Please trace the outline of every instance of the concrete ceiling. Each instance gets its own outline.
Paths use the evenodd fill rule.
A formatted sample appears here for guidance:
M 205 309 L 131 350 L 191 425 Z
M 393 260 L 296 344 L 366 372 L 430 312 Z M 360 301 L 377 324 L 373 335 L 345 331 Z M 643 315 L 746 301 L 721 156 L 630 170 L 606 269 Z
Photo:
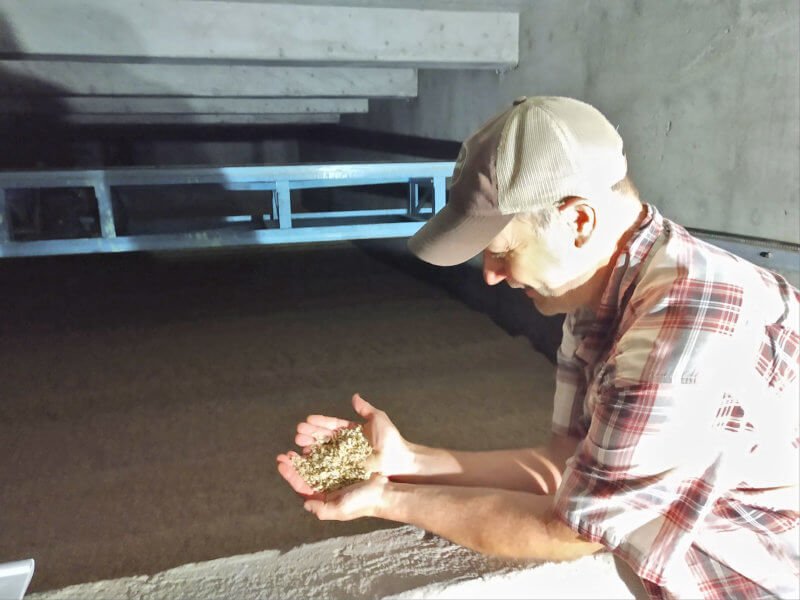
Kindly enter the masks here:
M 489 3 L 466 0 L 410 1 L 307 1 L 303 2 L 190 0 L 142 0 L 132 3 L 97 0 L 0 0 L 0 111 L 5 115 L 45 115 L 69 123 L 138 124 L 186 123 L 191 124 L 337 123 L 340 114 L 367 112 L 369 98 L 415 98 L 418 69 L 511 69 L 518 63 L 519 21 L 514 2 Z

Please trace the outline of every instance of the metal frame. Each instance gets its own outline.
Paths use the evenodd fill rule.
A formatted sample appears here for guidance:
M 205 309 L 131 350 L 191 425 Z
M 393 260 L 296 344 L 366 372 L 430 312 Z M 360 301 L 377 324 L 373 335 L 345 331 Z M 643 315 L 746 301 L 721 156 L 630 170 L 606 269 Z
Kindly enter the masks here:
M 12 257 L 198 248 L 412 236 L 424 223 L 425 218 L 444 208 L 446 195 L 446 178 L 452 174 L 454 162 L 412 162 L 407 163 L 327 164 L 310 165 L 201 168 L 122 168 L 118 169 L 0 172 L 0 257 Z M 183 233 L 136 235 L 121 235 L 115 230 L 114 207 L 111 200 L 114 188 L 120 186 L 167 186 L 188 184 L 220 184 L 230 190 L 257 190 L 272 193 L 272 213 L 261 215 L 232 215 L 223 220 L 229 223 L 241 223 L 245 230 L 208 229 Z M 5 190 L 18 189 L 93 187 L 98 205 L 101 237 L 28 241 L 14 241 Z M 406 182 L 409 186 L 409 201 L 406 209 L 388 209 L 292 213 L 290 198 L 292 190 L 335 187 L 375 185 Z M 429 194 L 420 193 L 427 187 Z
M 10 220 L 10 216 L 7 205 L 5 190 L 0 187 L 0 244 L 4 244 L 10 242 L 10 229 L 11 225 Z

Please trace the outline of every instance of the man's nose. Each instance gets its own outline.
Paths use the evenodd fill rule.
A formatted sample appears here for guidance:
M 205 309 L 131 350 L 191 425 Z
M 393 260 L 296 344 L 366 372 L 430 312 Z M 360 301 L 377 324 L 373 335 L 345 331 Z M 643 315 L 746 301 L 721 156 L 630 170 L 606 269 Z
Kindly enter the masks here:
M 485 282 L 489 285 L 495 285 L 507 279 L 507 275 L 503 264 L 499 261 L 484 260 L 483 273 Z

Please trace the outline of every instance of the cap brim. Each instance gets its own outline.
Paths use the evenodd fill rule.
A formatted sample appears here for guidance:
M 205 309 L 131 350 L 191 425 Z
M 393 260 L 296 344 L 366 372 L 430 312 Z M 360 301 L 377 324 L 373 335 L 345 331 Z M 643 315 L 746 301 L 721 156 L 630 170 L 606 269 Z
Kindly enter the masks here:
M 408 249 L 423 261 L 440 266 L 452 266 L 465 262 L 483 251 L 495 236 L 499 234 L 515 215 L 470 216 L 448 204 L 425 224 L 408 242 Z

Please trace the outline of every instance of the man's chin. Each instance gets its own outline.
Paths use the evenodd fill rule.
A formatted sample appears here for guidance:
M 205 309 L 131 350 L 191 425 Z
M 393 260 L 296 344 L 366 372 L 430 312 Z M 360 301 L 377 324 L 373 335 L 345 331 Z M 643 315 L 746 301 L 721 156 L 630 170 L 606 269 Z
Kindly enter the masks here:
M 534 305 L 541 314 L 545 316 L 555 316 L 561 314 L 565 314 L 567 311 L 559 307 L 553 305 L 549 303 L 541 303 L 534 301 Z
M 525 291 L 526 296 L 530 299 L 538 311 L 545 316 L 552 316 L 565 313 L 566 311 L 560 308 L 558 298 L 543 296 L 532 289 L 528 287 Z

